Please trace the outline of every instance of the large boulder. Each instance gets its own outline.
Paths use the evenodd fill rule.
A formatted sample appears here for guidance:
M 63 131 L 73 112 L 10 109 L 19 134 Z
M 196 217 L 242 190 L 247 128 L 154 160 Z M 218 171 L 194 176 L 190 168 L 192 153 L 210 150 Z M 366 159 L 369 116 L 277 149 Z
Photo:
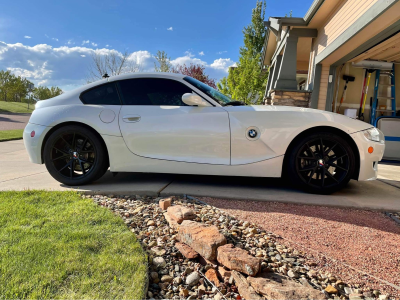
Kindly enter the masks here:
M 232 270 L 235 270 L 251 276 L 255 276 L 260 270 L 260 259 L 249 255 L 247 251 L 239 248 L 234 247 L 231 243 L 226 245 L 222 246 L 217 249 L 217 259 L 219 263 Z
M 217 257 L 217 248 L 227 243 L 226 238 L 221 234 L 216 226 L 208 226 L 204 224 L 186 220 L 181 223 L 178 229 L 177 237 L 179 241 L 188 245 L 201 255 L 208 260 L 215 260 Z
M 258 293 L 263 295 L 268 299 L 284 300 L 289 299 L 316 300 L 326 299 L 324 294 L 319 291 L 309 287 L 303 285 L 275 273 L 263 273 L 256 277 L 247 277 L 247 281 L 254 289 Z
M 195 212 L 191 209 L 187 207 L 179 205 L 175 205 L 177 206 L 170 206 L 167 208 L 167 212 L 171 219 L 175 220 L 178 224 L 180 224 L 185 220 L 192 220 L 196 218 L 196 216 Z

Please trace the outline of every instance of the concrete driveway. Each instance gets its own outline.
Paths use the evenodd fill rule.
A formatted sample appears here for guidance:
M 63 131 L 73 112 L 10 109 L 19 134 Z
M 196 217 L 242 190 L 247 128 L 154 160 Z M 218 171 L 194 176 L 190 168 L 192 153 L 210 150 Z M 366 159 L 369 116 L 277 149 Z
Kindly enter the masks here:
M 90 193 L 122 194 L 157 195 L 161 196 L 186 194 L 193 196 L 206 196 L 220 198 L 241 199 L 322 205 L 376 209 L 394 211 L 400 211 L 400 164 L 381 163 L 379 167 L 380 179 L 376 181 L 366 182 L 351 181 L 347 188 L 335 194 L 326 196 L 308 194 L 288 187 L 282 179 L 264 178 L 246 178 L 240 177 L 181 175 L 144 173 L 119 173 L 115 177 L 109 172 L 95 183 L 80 187 L 68 187 L 54 180 L 48 173 L 44 165 L 30 164 L 22 139 L 18 141 L 0 142 L 0 190 L 17 190 L 32 189 L 65 190 L 72 189 Z

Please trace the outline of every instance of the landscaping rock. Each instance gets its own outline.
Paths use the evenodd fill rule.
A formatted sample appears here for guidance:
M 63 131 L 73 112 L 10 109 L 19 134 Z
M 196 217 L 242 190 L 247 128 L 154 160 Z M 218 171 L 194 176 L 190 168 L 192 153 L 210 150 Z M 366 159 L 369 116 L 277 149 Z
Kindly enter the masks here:
M 252 279 L 240 274 L 245 281 L 245 285 L 241 284 L 239 292 L 238 287 L 240 283 L 238 279 L 236 284 L 231 271 L 218 264 L 215 260 L 202 256 L 200 252 L 197 258 L 187 259 L 179 250 L 179 223 L 173 219 L 159 206 L 159 198 L 144 196 L 128 196 L 110 199 L 110 196 L 96 195 L 85 195 L 84 198 L 92 198 L 97 204 L 109 209 L 115 214 L 122 218 L 129 230 L 137 236 L 149 258 L 148 274 L 150 282 L 148 293 L 149 298 L 160 299 L 196 299 L 200 298 L 209 300 L 214 299 L 218 300 L 225 299 L 229 300 L 240 299 L 259 299 L 259 295 L 252 296 L 256 291 L 249 283 Z M 260 270 L 264 273 L 274 274 L 281 273 L 286 280 L 301 287 L 307 287 L 323 296 L 319 291 L 324 291 L 326 296 L 335 300 L 342 300 L 349 299 L 350 294 L 364 294 L 364 300 L 376 300 L 380 294 L 375 285 L 367 281 L 355 282 L 345 277 L 340 280 L 340 274 L 328 274 L 322 266 L 304 252 L 284 246 L 284 241 L 278 235 L 268 232 L 252 223 L 243 221 L 213 206 L 191 200 L 174 197 L 174 203 L 190 209 L 196 214 L 196 219 L 201 226 L 209 227 L 213 224 L 216 233 L 224 237 L 228 242 L 243 250 L 252 257 L 257 256 L 262 260 Z M 197 274 L 197 269 L 205 274 L 212 269 L 217 269 L 220 282 L 218 288 L 225 296 L 221 295 L 206 279 Z M 328 294 L 325 290 L 329 285 L 337 290 L 337 294 Z M 302 285 L 286 277 L 286 275 L 296 278 L 296 274 L 300 276 L 296 281 L 300 281 Z M 382 294 L 388 294 L 388 289 L 382 288 Z M 189 276 L 189 283 L 199 281 L 191 286 L 186 283 Z M 389 299 L 387 295 L 381 295 L 381 300 Z M 264 277 L 261 274 L 253 278 Z M 367 288 L 371 288 L 369 294 Z M 390 299 L 398 299 L 391 296 Z
M 170 198 L 165 198 L 160 200 L 159 203 L 159 207 L 163 210 L 167 210 L 167 208 L 171 206 L 172 201 L 172 197 L 168 197 Z
M 188 245 L 201 255 L 206 259 L 211 260 L 215 260 L 217 257 L 217 249 L 218 247 L 226 244 L 226 238 L 221 234 L 216 226 L 209 226 L 199 223 L 192 221 L 184 220 L 178 229 L 178 240 Z
M 239 248 L 235 248 L 231 243 L 226 245 L 222 246 L 217 249 L 218 256 L 217 257 L 218 262 L 230 269 L 238 271 L 246 274 L 251 276 L 255 276 L 259 272 L 260 268 L 260 259 L 254 257 L 248 254 L 246 250 L 243 250 Z
M 250 286 L 246 279 L 243 275 L 236 271 L 232 271 L 232 276 L 234 279 L 236 285 L 241 296 L 245 298 L 245 299 L 258 300 L 262 300 L 262 297 L 257 294 L 253 287 Z
M 182 288 L 179 293 L 180 296 L 183 297 L 187 297 L 189 295 L 189 291 L 185 288 Z
M 224 267 L 220 266 L 218 268 L 218 272 L 220 276 L 220 277 L 223 281 L 225 280 L 229 280 L 229 279 L 231 276 L 231 271 L 226 270 Z
M 253 287 L 255 291 L 263 295 L 268 299 L 301 299 L 320 300 L 325 299 L 325 295 L 316 290 L 302 285 L 286 278 L 280 275 L 272 273 L 264 273 L 257 277 L 247 277 L 247 280 L 252 287 Z
M 196 218 L 196 216 L 195 212 L 191 209 L 184 206 L 178 205 L 174 205 L 176 206 L 172 206 L 168 207 L 167 212 L 169 216 L 179 224 L 180 224 L 185 220 L 192 220 Z
M 194 286 L 195 285 L 199 282 L 200 278 L 200 274 L 199 276 L 198 272 L 191 272 L 193 273 L 189 273 L 191 274 L 187 276 L 186 280 L 186 284 L 190 286 Z
M 216 286 L 218 287 L 220 283 L 217 272 L 215 269 L 210 268 L 205 274 L 205 277 Z
M 172 281 L 173 281 L 173 277 L 168 275 L 163 275 L 161 279 L 161 282 L 168 282 L 168 283 Z
M 338 292 L 338 290 L 332 286 L 330 285 L 328 285 L 325 289 L 326 292 L 330 294 L 337 294 Z
M 362 294 L 357 293 L 353 293 L 349 295 L 349 300 L 362 300 L 364 298 Z
M 158 268 L 162 268 L 166 266 L 166 262 L 163 257 L 155 257 L 153 260 L 153 265 L 157 267 Z
M 197 252 L 187 245 L 186 244 L 177 242 L 175 245 L 175 246 L 182 254 L 184 256 L 189 259 L 196 259 L 199 255 Z
M 179 224 L 173 219 L 169 216 L 167 212 L 163 214 L 165 215 L 164 216 L 166 220 L 171 228 L 176 229 L 179 227 Z
M 166 250 L 161 248 L 162 247 L 155 246 L 157 247 L 152 247 L 151 249 L 151 253 L 152 251 L 155 255 L 159 256 L 163 256 L 166 252 Z

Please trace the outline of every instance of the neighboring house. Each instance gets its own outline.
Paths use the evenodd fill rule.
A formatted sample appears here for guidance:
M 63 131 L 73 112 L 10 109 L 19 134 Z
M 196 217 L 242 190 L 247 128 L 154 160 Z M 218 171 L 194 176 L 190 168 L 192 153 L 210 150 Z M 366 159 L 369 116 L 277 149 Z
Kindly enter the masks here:
M 387 94 L 389 99 L 395 92 L 400 96 L 400 0 L 314 0 L 304 18 L 284 17 L 270 17 L 265 23 L 267 31 L 263 53 L 263 68 L 269 67 L 270 71 L 265 97 L 274 104 L 283 105 L 309 106 L 313 108 L 330 111 L 337 111 L 344 87 L 343 75 L 349 75 L 355 77 L 355 81 L 349 82 L 346 98 L 338 113 L 343 113 L 346 108 L 359 108 L 364 81 L 365 68 L 355 68 L 354 64 L 366 61 L 385 62 L 394 62 L 395 76 L 395 87 L 392 91 L 389 80 L 379 82 L 384 83 L 388 86 L 379 91 L 380 94 Z M 375 72 L 371 76 L 367 99 L 365 116 L 369 118 L 370 99 L 374 94 Z M 391 109 L 389 101 L 382 101 L 378 104 L 385 106 L 387 110 Z M 400 109 L 392 107 L 393 111 Z

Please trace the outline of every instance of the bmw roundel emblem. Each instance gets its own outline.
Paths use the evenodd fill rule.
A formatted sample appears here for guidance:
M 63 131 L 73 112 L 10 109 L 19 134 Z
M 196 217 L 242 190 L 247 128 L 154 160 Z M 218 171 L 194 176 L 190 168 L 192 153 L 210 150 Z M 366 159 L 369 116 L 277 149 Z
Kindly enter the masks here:
M 255 129 L 252 129 L 248 130 L 248 135 L 250 138 L 254 138 L 257 137 L 257 131 Z

